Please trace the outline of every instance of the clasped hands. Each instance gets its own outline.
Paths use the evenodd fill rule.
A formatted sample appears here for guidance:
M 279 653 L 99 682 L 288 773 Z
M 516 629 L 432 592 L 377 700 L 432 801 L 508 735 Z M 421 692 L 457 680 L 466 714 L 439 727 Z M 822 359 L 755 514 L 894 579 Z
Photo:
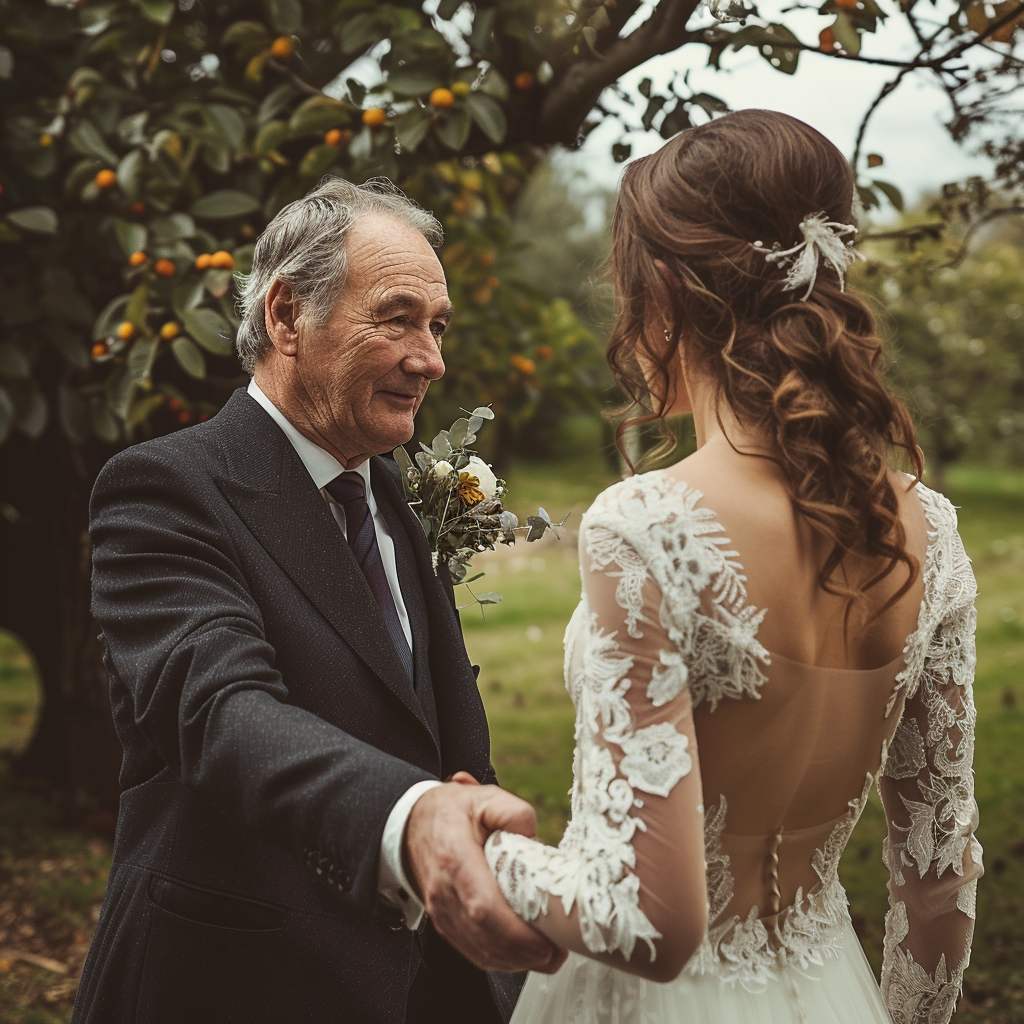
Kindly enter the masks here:
M 500 891 L 483 854 L 483 845 L 490 832 L 503 830 L 536 837 L 536 814 L 530 804 L 495 785 L 481 785 L 467 772 L 457 772 L 447 783 L 427 791 L 416 801 L 407 824 L 404 849 L 409 874 L 438 933 L 479 969 L 506 972 L 528 970 L 554 974 L 568 955 L 514 913 Z

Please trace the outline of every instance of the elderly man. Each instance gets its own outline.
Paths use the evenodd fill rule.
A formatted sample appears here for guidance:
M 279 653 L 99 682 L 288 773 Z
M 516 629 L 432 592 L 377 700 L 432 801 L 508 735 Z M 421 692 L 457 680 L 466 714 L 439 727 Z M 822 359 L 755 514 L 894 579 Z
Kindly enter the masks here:
M 114 718 L 124 749 L 120 816 L 108 892 L 78 993 L 74 1021 L 101 1024 L 497 1022 L 508 1017 L 518 989 L 511 971 L 557 969 L 563 955 L 515 916 L 500 895 L 482 856 L 482 839 L 499 827 L 530 833 L 534 823 L 530 806 L 495 787 L 484 711 L 459 630 L 451 587 L 435 576 L 421 530 L 404 501 L 395 463 L 377 456 L 412 438 L 413 419 L 430 382 L 442 375 L 441 339 L 452 313 L 442 269 L 432 249 L 442 237 L 438 223 L 394 189 L 329 179 L 276 216 L 256 245 L 253 270 L 242 291 L 238 354 L 253 378 L 210 422 L 128 449 L 106 464 L 93 493 L 94 611 L 106 643 Z

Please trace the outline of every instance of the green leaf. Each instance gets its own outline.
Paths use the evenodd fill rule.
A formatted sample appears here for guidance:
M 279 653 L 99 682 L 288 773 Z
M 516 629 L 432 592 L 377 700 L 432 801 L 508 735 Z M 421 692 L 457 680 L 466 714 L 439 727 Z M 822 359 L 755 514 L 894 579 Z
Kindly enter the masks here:
M 72 443 L 78 445 L 84 443 L 90 434 L 91 420 L 88 405 L 76 391 L 65 385 L 61 385 L 58 389 L 58 417 L 65 435 Z
M 431 123 L 431 118 L 427 113 L 419 109 L 415 108 L 397 118 L 395 124 L 396 140 L 403 150 L 410 153 L 415 151 L 428 134 Z
M 49 411 L 47 402 L 43 394 L 33 385 L 24 398 L 20 403 L 21 407 L 17 414 L 16 423 L 19 430 L 31 439 L 36 439 L 41 436 L 47 424 Z
M 473 119 L 476 123 L 492 142 L 499 144 L 504 141 L 507 133 L 508 123 L 505 111 L 493 98 L 480 92 L 470 93 L 465 99 Z
M 97 127 L 91 121 L 83 120 L 68 134 L 68 142 L 76 151 L 102 161 L 110 167 L 117 165 L 119 158 L 104 140 Z
M 94 322 L 91 335 L 92 339 L 99 339 L 107 337 L 113 334 L 117 325 L 125 319 L 124 311 L 129 301 L 129 295 L 120 295 L 111 300 L 104 308 Z
M 142 225 L 137 223 L 126 221 L 120 218 L 114 218 L 114 229 L 120 245 L 126 257 L 130 256 L 134 253 L 145 249 L 147 236 L 146 228 Z
M 631 144 L 619 142 L 612 145 L 611 150 L 612 159 L 617 163 L 621 163 L 627 160 L 631 154 Z
M 857 184 L 856 188 L 859 199 L 865 210 L 868 210 L 880 207 L 881 204 L 875 191 L 869 186 L 865 186 Z
M 457 12 L 461 7 L 465 0 L 441 0 L 436 11 L 436 16 L 442 20 L 450 20 Z
M 206 362 L 202 351 L 189 337 L 180 336 L 172 342 L 171 350 L 179 366 L 190 376 L 197 379 L 203 379 L 206 375 Z
M 21 349 L 9 342 L 0 344 L 0 373 L 7 377 L 20 378 L 29 378 L 31 374 L 31 364 Z
M 300 162 L 298 170 L 300 176 L 308 178 L 320 178 L 332 163 L 338 158 L 338 147 L 324 144 L 311 147 L 305 154 Z
M 192 238 L 196 233 L 196 226 L 194 221 L 189 215 L 179 212 L 175 212 L 163 217 L 157 218 L 150 222 L 149 226 L 154 238 L 164 242 L 176 241 L 182 239 Z
M 203 219 L 221 219 L 247 215 L 260 207 L 259 201 L 249 194 L 236 189 L 220 189 L 203 196 L 194 202 L 190 210 L 193 216 Z
M 884 194 L 894 208 L 901 213 L 904 209 L 904 201 L 902 193 L 899 188 L 892 184 L 881 180 L 873 179 L 872 184 Z
M 668 97 L 656 95 L 650 99 L 641 120 L 642 125 L 645 130 L 650 130 L 654 119 L 665 105 Z
M 427 70 L 410 67 L 404 67 L 389 74 L 384 86 L 397 96 L 417 97 L 427 94 L 444 84 L 437 75 Z
M 175 12 L 175 4 L 170 0 L 137 0 L 138 5 L 146 19 L 156 24 L 163 26 L 169 25 Z
M 257 123 L 263 124 L 272 119 L 299 94 L 296 88 L 290 84 L 286 83 L 277 87 L 264 98 L 257 113 Z
M 465 145 L 469 135 L 470 127 L 470 116 L 467 109 L 461 107 L 450 110 L 447 114 L 442 116 L 437 125 L 436 132 L 442 143 L 450 149 L 460 151 Z
M 214 310 L 204 307 L 189 309 L 183 309 L 177 311 L 186 330 L 203 348 L 215 355 L 230 355 L 233 349 L 233 332 L 228 322 Z
M 270 45 L 271 39 L 266 27 L 263 23 L 251 20 L 241 20 L 230 25 L 225 31 L 221 38 L 222 45 L 229 46 L 248 44 L 262 48 Z
M 114 444 L 118 442 L 120 431 L 119 425 L 107 401 L 100 399 L 93 402 L 91 408 L 93 433 L 102 441 L 109 444 Z
M 10 212 L 7 216 L 8 222 L 19 228 L 31 232 L 50 235 L 56 234 L 58 226 L 57 214 L 50 208 L 46 206 L 31 206 Z
M 15 407 L 7 391 L 2 387 L 0 387 L 0 445 L 6 440 L 10 432 L 15 416 Z
M 388 30 L 380 15 L 376 12 L 371 11 L 357 14 L 341 24 L 338 33 L 340 46 L 343 53 L 349 55 L 366 49 L 386 37 Z
M 226 105 L 213 103 L 202 108 L 204 117 L 208 125 L 221 136 L 231 149 L 238 150 L 243 147 L 245 140 L 245 124 L 242 118 L 234 108 Z
M 133 149 L 119 162 L 116 173 L 118 185 L 125 197 L 131 200 L 137 200 L 141 194 L 142 178 L 145 165 L 145 155 L 142 149 Z
M 321 133 L 349 120 L 348 105 L 325 96 L 314 96 L 303 102 L 294 112 L 289 122 L 289 129 L 298 134 Z
M 198 307 L 203 298 L 204 288 L 202 281 L 193 281 L 181 284 L 175 288 L 172 297 L 172 307 L 176 315 L 181 319 L 183 312 Z
M 129 370 L 129 375 L 136 381 L 143 381 L 150 377 L 153 363 L 156 355 L 158 344 L 155 339 L 140 337 L 135 342 L 129 351 L 126 362 Z
M 299 0 L 267 0 L 268 15 L 272 24 L 277 31 L 284 34 L 291 34 L 296 33 L 302 28 L 302 9 Z
M 261 156 L 278 149 L 281 144 L 289 138 L 290 130 L 288 124 L 282 120 L 270 120 L 260 128 L 254 141 L 254 152 Z
M 849 15 L 844 10 L 838 14 L 832 27 L 836 39 L 845 52 L 851 56 L 858 56 L 861 46 L 861 37 Z
M 134 428 L 142 423 L 158 408 L 164 404 L 165 396 L 161 394 L 148 394 L 132 404 L 126 418 L 129 427 Z
M 144 328 L 148 309 L 148 286 L 144 283 L 140 283 L 133 292 L 124 310 L 124 319 L 140 328 Z

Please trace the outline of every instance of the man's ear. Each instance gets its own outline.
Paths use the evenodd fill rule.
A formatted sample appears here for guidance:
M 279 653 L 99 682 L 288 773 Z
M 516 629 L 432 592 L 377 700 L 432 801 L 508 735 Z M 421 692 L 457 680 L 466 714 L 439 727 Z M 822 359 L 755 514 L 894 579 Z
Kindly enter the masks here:
M 295 321 L 297 315 L 290 285 L 279 280 L 275 280 L 268 291 L 265 301 L 265 325 L 270 341 L 281 354 L 287 356 L 293 356 L 297 353 L 298 342 Z

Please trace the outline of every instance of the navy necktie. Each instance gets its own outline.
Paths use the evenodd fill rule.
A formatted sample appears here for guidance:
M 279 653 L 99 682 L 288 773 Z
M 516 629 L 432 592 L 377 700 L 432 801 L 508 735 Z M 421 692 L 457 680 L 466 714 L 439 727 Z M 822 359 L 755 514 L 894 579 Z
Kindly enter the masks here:
M 344 472 L 326 485 L 325 490 L 344 507 L 348 543 L 357 562 L 367 581 L 378 606 L 396 652 L 411 683 L 414 677 L 412 653 L 400 621 L 392 592 L 387 578 L 377 540 L 374 522 L 366 499 L 364 478 L 357 472 Z

